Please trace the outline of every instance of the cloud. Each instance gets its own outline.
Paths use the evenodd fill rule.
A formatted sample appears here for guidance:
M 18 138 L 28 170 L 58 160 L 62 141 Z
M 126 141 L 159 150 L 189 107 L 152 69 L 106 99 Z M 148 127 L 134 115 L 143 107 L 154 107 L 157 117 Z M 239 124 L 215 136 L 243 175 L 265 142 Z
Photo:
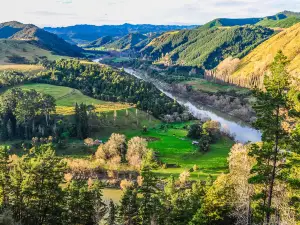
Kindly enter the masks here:
M 73 0 L 58 0 L 57 2 L 64 4 L 69 4 L 73 3 Z
M 43 16 L 41 17 L 46 16 L 75 16 L 78 14 L 72 13 L 64 13 L 49 11 L 34 11 L 32 12 L 28 12 L 26 13 L 33 14 L 39 16 Z
M 262 17 L 272 15 L 284 10 L 300 11 L 300 5 L 299 0 L 260 0 L 28 0 L 24 1 L 16 0 L 1 0 L 5 6 L 0 8 L 0 22 L 11 20 L 18 20 L 27 23 L 39 24 L 40 25 L 45 24 L 55 26 L 64 26 L 78 24 L 94 24 L 98 25 L 105 24 L 120 24 L 128 22 L 138 24 L 142 23 L 165 24 L 203 24 L 215 18 L 231 18 Z

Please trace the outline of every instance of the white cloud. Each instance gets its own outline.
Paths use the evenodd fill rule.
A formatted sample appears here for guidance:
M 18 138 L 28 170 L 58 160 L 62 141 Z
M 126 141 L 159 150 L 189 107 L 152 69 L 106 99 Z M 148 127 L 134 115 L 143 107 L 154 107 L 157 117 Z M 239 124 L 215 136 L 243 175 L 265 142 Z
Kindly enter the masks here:
M 12 20 L 17 20 L 26 23 L 33 23 L 42 26 L 48 25 L 55 26 L 63 26 L 75 24 L 119 24 L 127 22 L 132 23 L 174 24 L 203 24 L 215 18 L 226 17 L 236 18 L 251 17 L 259 17 L 268 15 L 272 15 L 280 11 L 287 10 L 300 11 L 300 5 L 299 0 L 237 0 L 22 0 L 0 0 L 2 6 L 0 9 L 0 22 Z

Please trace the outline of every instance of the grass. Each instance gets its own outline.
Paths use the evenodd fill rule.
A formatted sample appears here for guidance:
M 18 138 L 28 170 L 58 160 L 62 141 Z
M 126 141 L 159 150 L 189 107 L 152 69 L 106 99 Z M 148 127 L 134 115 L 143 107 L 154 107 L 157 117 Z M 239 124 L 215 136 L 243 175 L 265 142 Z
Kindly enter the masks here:
M 5 65 L 0 65 L 0 72 L 3 71 L 8 70 L 12 70 L 22 72 L 29 72 L 36 73 L 42 71 L 44 69 L 43 66 L 37 65 L 18 64 L 9 64 Z
M 33 89 L 39 92 L 51 95 L 56 99 L 57 109 L 56 107 L 57 114 L 64 115 L 70 115 L 74 114 L 74 106 L 77 102 L 78 104 L 83 103 L 89 105 L 94 105 L 96 109 L 94 110 L 97 112 L 106 112 L 110 111 L 127 109 L 132 107 L 131 105 L 122 103 L 117 103 L 109 102 L 98 100 L 82 94 L 79 90 L 74 89 L 66 87 L 46 84 L 39 84 L 33 83 L 35 84 L 26 84 L 18 86 L 20 88 L 26 90 Z
M 300 23 L 299 23 L 277 34 L 261 44 L 257 47 L 241 60 L 238 68 L 232 76 L 232 78 L 246 78 L 254 74 L 259 76 L 263 76 L 269 68 L 274 59 L 275 56 L 279 50 L 282 50 L 284 54 L 290 62 L 287 68 L 290 73 L 299 77 L 300 67 L 300 57 L 299 53 L 300 49 L 300 34 L 299 36 L 300 28 Z
M 1 48 L 0 55 L 0 64 L 8 64 L 10 63 L 8 58 L 6 57 L 10 56 L 19 55 L 17 56 L 23 57 L 30 61 L 34 61 L 34 59 L 38 56 L 44 56 L 48 58 L 50 60 L 54 60 L 60 58 L 62 58 L 62 56 L 53 55 L 51 52 L 40 48 L 26 41 L 18 40 L 16 40 L 0 39 L 0 50 Z
M 204 79 L 199 78 L 195 78 L 192 80 L 188 81 L 184 81 L 183 84 L 187 84 L 190 85 L 196 90 L 202 91 L 215 93 L 219 91 L 222 91 L 235 90 L 235 91 L 240 93 L 248 91 L 247 89 L 233 86 L 229 85 L 223 85 L 208 81 Z
M 227 171 L 228 168 L 227 161 L 228 154 L 234 142 L 224 137 L 216 143 L 211 145 L 210 151 L 206 153 L 199 153 L 196 147 L 192 145 L 192 141 L 186 137 L 188 130 L 183 128 L 190 123 L 174 123 L 172 128 L 166 130 L 162 130 L 157 127 L 149 130 L 147 134 L 145 134 L 134 132 L 129 132 L 125 133 L 129 138 L 135 136 L 150 137 L 158 140 L 149 143 L 148 147 L 159 153 L 159 160 L 166 164 L 176 164 L 180 166 L 179 168 L 174 168 L 160 169 L 155 171 L 160 177 L 168 177 L 172 175 L 177 178 L 183 171 L 191 169 L 195 165 L 199 166 L 199 170 L 191 173 L 191 179 L 205 179 L 210 175 L 215 178 L 220 174 Z

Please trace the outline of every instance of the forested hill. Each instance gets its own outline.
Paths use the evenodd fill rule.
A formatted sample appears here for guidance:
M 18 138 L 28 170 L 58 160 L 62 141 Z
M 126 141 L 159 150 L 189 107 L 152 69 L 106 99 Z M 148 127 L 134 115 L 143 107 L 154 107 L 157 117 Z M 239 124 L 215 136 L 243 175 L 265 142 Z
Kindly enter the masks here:
M 265 26 L 265 27 L 284 28 L 288 28 L 294 25 L 295 24 L 300 22 L 300 13 L 296 12 L 287 11 L 283 11 L 273 16 L 269 16 L 264 18 L 264 19 L 257 23 L 257 25 Z
M 56 54 L 60 55 L 76 57 L 81 56 L 81 48 L 70 44 L 65 41 L 54 34 L 50 33 L 31 24 L 24 24 L 14 21 L 10 22 L 2 23 L 0 25 L 0 38 L 12 40 L 26 41 L 43 49 L 48 50 Z
M 139 48 L 145 47 L 150 41 L 150 38 L 149 38 L 145 35 L 138 33 L 131 33 L 111 43 L 109 43 L 102 46 L 108 49 L 121 50 L 125 50 Z
M 134 77 L 122 71 L 116 70 L 110 67 L 94 63 L 84 64 L 77 60 L 66 60 L 62 59 L 53 62 L 48 65 L 49 71 L 45 72 L 41 78 L 37 80 L 39 82 L 75 88 L 80 90 L 84 94 L 100 100 L 119 102 L 126 102 L 135 104 L 138 108 L 150 113 L 158 118 L 168 114 L 171 115 L 176 112 L 176 113 L 181 114 L 184 109 L 179 104 L 163 94 L 151 83 L 145 82 Z
M 53 27 L 45 27 L 44 30 L 51 32 L 57 35 L 67 41 L 74 44 L 81 44 L 88 43 L 102 37 L 106 36 L 121 37 L 131 33 L 138 32 L 142 34 L 153 33 L 161 33 L 169 31 L 174 30 L 190 29 L 196 26 L 188 26 L 166 25 L 159 25 L 141 24 L 135 25 L 126 23 L 122 25 L 105 25 L 101 26 L 89 25 L 77 25 L 73 26 L 52 28 Z
M 82 46 L 82 47 L 87 48 L 97 48 L 101 47 L 106 44 L 112 43 L 114 40 L 115 39 L 111 36 L 105 36 L 103 37 L 102 37 L 96 40 Z
M 270 29 L 258 26 L 242 26 L 244 27 L 235 26 L 230 28 L 218 27 L 211 27 L 207 25 L 201 27 L 196 29 L 176 32 L 168 35 L 164 35 L 155 39 L 141 51 L 142 54 L 147 56 L 152 59 L 167 64 L 178 64 L 188 66 L 203 66 L 207 69 L 211 69 L 217 66 L 221 61 L 229 56 L 242 57 L 248 53 L 252 49 L 273 35 L 274 31 Z

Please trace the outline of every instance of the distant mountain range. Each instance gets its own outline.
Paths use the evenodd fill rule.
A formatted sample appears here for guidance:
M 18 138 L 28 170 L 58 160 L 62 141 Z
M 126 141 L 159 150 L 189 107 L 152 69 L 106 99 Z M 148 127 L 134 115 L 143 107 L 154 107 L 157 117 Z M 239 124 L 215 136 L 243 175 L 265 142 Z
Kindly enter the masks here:
M 145 24 L 135 25 L 126 23 L 122 25 L 105 25 L 101 26 L 89 25 L 77 25 L 73 26 L 52 28 L 53 27 L 45 27 L 44 30 L 55 34 L 72 44 L 86 44 L 90 42 L 106 36 L 119 37 L 119 38 L 131 33 L 138 33 L 142 34 L 155 33 L 161 33 L 173 30 L 191 29 L 197 26 L 189 26 L 167 25 L 155 25 Z
M 0 38 L 8 40 L 9 42 L 13 41 L 26 42 L 31 45 L 33 45 L 37 47 L 51 52 L 58 55 L 77 57 L 81 56 L 82 49 L 74 45 L 69 44 L 64 40 L 53 34 L 37 27 L 37 26 L 30 24 L 24 24 L 14 21 L 3 23 L 0 24 Z

